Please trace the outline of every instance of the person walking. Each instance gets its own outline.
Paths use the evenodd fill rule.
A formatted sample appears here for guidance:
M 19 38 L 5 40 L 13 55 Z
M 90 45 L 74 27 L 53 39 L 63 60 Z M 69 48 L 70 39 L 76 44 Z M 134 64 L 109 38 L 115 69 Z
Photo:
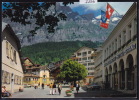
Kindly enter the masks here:
M 56 92 L 56 84 L 54 82 L 53 87 L 53 96 Z
M 40 88 L 40 81 L 38 84 L 38 88 Z
M 50 90 L 50 95 L 53 95 L 53 86 L 52 82 L 49 86 Z
M 77 95 L 80 87 L 80 86 L 78 82 L 76 82 L 76 87 Z
M 44 89 L 44 83 L 42 83 L 42 89 Z
M 60 83 L 58 85 L 58 90 L 60 96 L 62 88 L 62 87 Z

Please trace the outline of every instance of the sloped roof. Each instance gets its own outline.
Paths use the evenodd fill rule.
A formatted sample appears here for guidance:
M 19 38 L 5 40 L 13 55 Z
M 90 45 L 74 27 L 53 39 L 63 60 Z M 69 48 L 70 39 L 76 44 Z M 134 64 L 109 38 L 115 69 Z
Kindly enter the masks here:
M 20 49 L 21 49 L 20 41 L 16 35 L 15 34 L 15 33 L 11 27 L 8 23 L 2 22 L 2 33 L 7 27 L 10 31 L 10 34 L 15 40 L 17 44 L 19 50 Z
M 87 47 L 83 46 L 85 47 L 82 47 L 75 52 L 76 53 L 85 48 L 94 50 L 94 49 Z
M 50 69 L 46 66 L 40 66 L 40 69 L 45 70 L 46 69 L 50 71 Z
M 3 31 L 6 27 L 8 24 L 4 22 L 2 22 L 2 33 Z

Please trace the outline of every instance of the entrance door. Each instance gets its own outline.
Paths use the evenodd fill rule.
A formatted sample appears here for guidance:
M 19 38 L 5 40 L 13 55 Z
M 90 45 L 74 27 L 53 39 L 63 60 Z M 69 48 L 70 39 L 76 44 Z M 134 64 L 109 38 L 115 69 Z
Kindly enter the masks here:
M 12 72 L 11 77 L 11 93 L 14 93 L 14 74 Z

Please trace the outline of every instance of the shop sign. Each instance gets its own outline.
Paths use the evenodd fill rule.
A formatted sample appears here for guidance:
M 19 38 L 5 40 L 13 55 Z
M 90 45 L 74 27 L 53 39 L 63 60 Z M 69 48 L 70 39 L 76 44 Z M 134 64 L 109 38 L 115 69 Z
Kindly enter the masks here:
M 134 50 L 135 48 L 136 50 L 136 44 L 134 44 L 132 45 L 125 50 L 123 51 L 119 54 L 110 60 L 106 63 L 103 65 L 106 66 L 110 64 L 115 61 L 115 60 L 120 58 L 121 57 Z

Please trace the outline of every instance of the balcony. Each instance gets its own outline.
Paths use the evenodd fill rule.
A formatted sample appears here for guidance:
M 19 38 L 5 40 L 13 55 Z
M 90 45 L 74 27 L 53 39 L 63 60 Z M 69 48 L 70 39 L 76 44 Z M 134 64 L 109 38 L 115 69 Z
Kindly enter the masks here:
M 39 75 L 31 74 L 24 74 L 24 77 L 41 77 Z

